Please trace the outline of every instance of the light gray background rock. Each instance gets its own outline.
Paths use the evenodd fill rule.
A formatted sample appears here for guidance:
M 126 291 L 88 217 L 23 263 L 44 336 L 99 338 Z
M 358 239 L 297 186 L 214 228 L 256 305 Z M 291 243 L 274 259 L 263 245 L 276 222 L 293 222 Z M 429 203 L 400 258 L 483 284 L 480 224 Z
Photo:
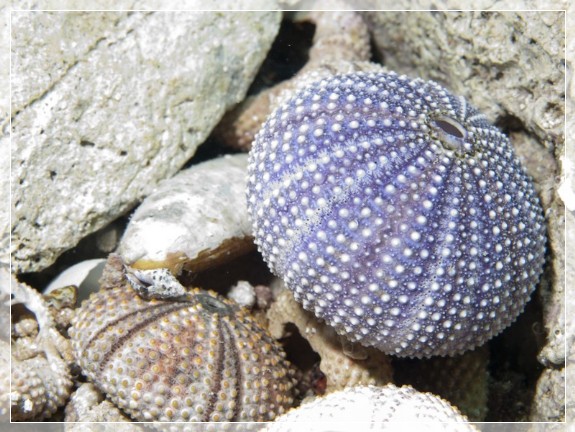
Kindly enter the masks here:
M 560 422 L 565 420 L 565 369 L 545 369 L 542 373 L 538 381 L 531 409 L 531 420 L 535 422 L 539 421 L 554 422 Z
M 275 0 L 222 0 L 207 2 L 204 0 L 84 0 L 80 1 L 76 0 L 11 0 L 13 10 L 75 10 L 79 11 L 90 10 L 110 10 L 135 11 L 139 10 L 154 11 L 166 10 L 171 11 L 230 11 L 277 10 L 278 6 Z
M 564 12 L 527 12 L 473 12 L 463 13 L 443 11 L 434 13 L 422 12 L 370 12 L 365 15 L 373 31 L 376 46 L 383 52 L 385 65 L 391 69 L 437 81 L 445 85 L 455 93 L 465 96 L 483 112 L 493 119 L 503 114 L 515 116 L 524 124 L 529 132 L 536 135 L 548 149 L 562 151 L 564 116 L 564 87 L 565 59 L 563 54 L 564 46 Z
M 566 291 L 565 295 L 566 301 L 566 319 L 566 342 L 567 354 L 565 374 L 568 391 L 566 393 L 566 420 L 573 425 L 573 430 L 575 430 L 575 250 L 573 246 L 575 243 L 575 216 L 573 212 L 566 212 L 566 242 L 569 246 L 566 251 L 567 252 L 566 267 Z
M 9 133 L 9 127 L 10 95 L 8 91 L 0 91 L 0 174 L 0 207 L 0 264 L 9 265 L 10 217 L 10 203 L 9 199 L 10 183 L 10 178 L 9 174 L 10 170 Z M 10 75 L 10 58 L 9 45 L 10 37 L 9 26 L 10 10 L 8 6 L 0 1 L 0 85 L 2 89 L 9 89 L 10 85 L 9 79 Z
M 0 176 L 0 197 L 2 197 L 2 201 L 0 205 L 0 263 L 6 266 L 9 266 L 10 254 L 10 202 L 9 198 L 10 190 L 10 179 L 8 174 L 10 171 L 10 153 L 8 150 L 10 145 L 9 130 L 9 118 L 2 118 L 0 128 L 0 172 L 7 174 Z
M 575 247 L 575 150 L 575 81 L 573 74 L 575 55 L 575 3 L 571 2 L 567 10 L 567 46 L 566 50 L 567 64 L 567 92 L 566 99 L 567 117 L 566 132 L 567 140 L 565 153 L 566 159 L 571 163 L 563 165 L 564 173 L 566 194 L 561 195 L 569 211 L 566 211 L 566 289 L 565 296 L 566 300 L 565 309 L 566 314 L 565 321 L 567 354 L 565 375 L 566 379 L 566 420 L 570 423 L 569 432 L 575 431 Z
M 194 153 L 226 110 L 242 99 L 276 35 L 281 15 L 273 12 L 233 13 L 198 12 L 74 13 L 14 12 L 12 18 L 12 117 L 12 261 L 16 272 L 38 271 L 50 265 L 62 252 L 76 244 L 82 238 L 128 210 L 152 189 L 157 182 L 174 174 Z

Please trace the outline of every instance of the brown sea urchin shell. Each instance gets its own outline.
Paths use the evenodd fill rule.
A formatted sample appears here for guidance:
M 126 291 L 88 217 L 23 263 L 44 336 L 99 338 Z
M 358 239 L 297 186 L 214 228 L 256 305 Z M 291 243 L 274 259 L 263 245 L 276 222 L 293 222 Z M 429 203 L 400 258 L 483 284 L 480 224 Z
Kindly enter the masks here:
M 287 410 L 292 404 L 293 374 L 279 345 L 242 310 L 236 304 L 209 291 L 194 289 L 185 301 L 143 300 L 125 286 L 100 291 L 89 298 L 78 311 L 70 331 L 77 360 L 83 371 L 119 407 L 138 421 L 267 421 Z

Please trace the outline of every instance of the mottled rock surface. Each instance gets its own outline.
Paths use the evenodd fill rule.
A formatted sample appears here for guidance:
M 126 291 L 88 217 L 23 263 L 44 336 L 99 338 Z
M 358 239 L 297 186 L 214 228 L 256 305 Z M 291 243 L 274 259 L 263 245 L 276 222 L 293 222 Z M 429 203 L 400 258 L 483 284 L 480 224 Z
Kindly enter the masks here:
M 10 154 L 7 150 L 10 144 L 9 131 L 9 118 L 2 118 L 0 126 L 0 152 L 0 172 L 7 174 L 0 176 L 0 195 L 3 199 L 0 208 L 0 263 L 8 267 L 10 260 L 10 203 L 8 198 L 10 193 L 10 182 L 8 173 L 10 172 Z
M 9 269 L 5 266 L 0 264 L 0 348 L 0 381 L 0 424 L 6 422 L 10 422 L 10 352 L 8 348 L 10 347 L 10 326 L 9 291 L 10 278 Z
M 0 423 L 9 422 L 10 418 L 10 383 L 11 379 L 10 372 L 10 346 L 8 342 L 0 338 L 0 412 Z
M 9 265 L 10 210 L 10 204 L 8 199 L 10 188 L 9 178 L 10 154 L 8 150 L 9 144 L 9 112 L 10 108 L 9 103 L 10 100 L 8 91 L 1 91 L 0 96 L 0 172 L 0 196 L 3 197 L 0 206 L 0 264 Z M 5 5 L 0 5 L 0 86 L 5 89 L 9 89 L 10 71 L 10 55 L 9 46 L 10 36 L 9 27 L 10 9 Z
M 446 85 L 455 93 L 469 98 L 481 111 L 494 118 L 504 113 L 518 118 L 530 133 L 537 135 L 548 148 L 554 148 L 562 138 L 565 60 L 563 56 L 564 44 L 564 14 L 560 12 L 507 12 L 486 11 L 472 13 L 426 12 L 368 13 L 366 17 L 370 23 L 376 45 L 384 56 L 386 66 L 391 69 L 434 80 Z
M 73 246 L 83 237 L 101 227 L 126 211 L 150 191 L 159 180 L 171 176 L 191 157 L 226 110 L 243 98 L 278 29 L 280 13 L 259 12 L 235 14 L 151 12 L 123 13 L 43 13 L 17 12 L 12 17 L 12 169 L 13 190 L 12 259 L 16 272 L 37 271 L 51 264 L 60 253 Z
M 566 135 L 571 138 L 566 142 L 565 156 L 563 171 L 564 184 L 563 193 L 559 192 L 566 206 L 566 244 L 570 246 L 566 248 L 566 289 L 565 293 L 566 303 L 565 308 L 567 312 L 565 325 L 567 354 L 565 373 L 567 388 L 571 389 L 575 388 L 575 251 L 573 247 L 575 240 L 575 146 L 573 138 L 575 134 L 575 79 L 573 79 L 573 70 L 575 55 L 575 39 L 570 31 L 567 40 L 566 54 L 567 60 L 567 84 L 566 107 L 567 112 Z M 565 417 L 567 421 L 571 423 L 571 430 L 575 430 L 575 391 L 566 391 L 566 410 Z M 571 29 L 575 27 L 575 5 L 572 1 L 567 9 L 566 19 L 567 27 Z
M 566 285 L 567 289 L 566 296 L 566 308 L 567 312 L 566 321 L 566 340 L 567 354 L 565 374 L 568 389 L 575 389 L 575 291 L 575 251 L 572 246 L 567 250 Z M 575 391 L 566 391 L 566 419 L 575 425 Z M 567 244 L 572 245 L 575 243 L 575 215 L 571 212 L 566 212 L 566 226 L 567 224 L 566 238 Z
M 536 422 L 561 422 L 565 421 L 565 373 L 564 369 L 545 369 L 538 381 L 535 394 L 533 398 L 533 405 L 531 408 L 530 420 Z
M 286 324 L 293 323 L 297 328 L 301 336 L 307 340 L 314 351 L 318 353 L 321 358 L 320 368 L 327 378 L 326 391 L 327 393 L 359 385 L 374 385 L 381 386 L 392 382 L 392 368 L 390 358 L 383 353 L 371 347 L 364 347 L 356 343 L 348 343 L 344 338 L 340 337 L 328 326 L 302 307 L 294 298 L 291 292 L 286 289 L 282 282 L 276 279 L 273 289 L 275 293 L 275 301 L 266 314 L 269 321 L 269 331 L 274 338 L 279 339 L 285 336 Z

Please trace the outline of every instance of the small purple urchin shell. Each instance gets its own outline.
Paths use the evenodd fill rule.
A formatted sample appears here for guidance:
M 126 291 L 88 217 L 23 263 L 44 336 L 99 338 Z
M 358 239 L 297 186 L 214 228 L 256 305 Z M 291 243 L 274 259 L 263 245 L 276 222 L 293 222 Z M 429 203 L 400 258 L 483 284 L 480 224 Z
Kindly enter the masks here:
M 532 184 L 515 157 L 508 139 L 462 97 L 455 97 L 437 84 L 390 73 L 358 73 L 323 79 L 302 90 L 272 114 L 256 137 L 250 156 L 248 187 L 248 208 L 257 245 L 273 272 L 282 277 L 300 303 L 348 338 L 399 356 L 422 357 L 457 354 L 483 343 L 513 322 L 523 309 L 540 277 L 544 260 L 545 234 L 543 214 Z

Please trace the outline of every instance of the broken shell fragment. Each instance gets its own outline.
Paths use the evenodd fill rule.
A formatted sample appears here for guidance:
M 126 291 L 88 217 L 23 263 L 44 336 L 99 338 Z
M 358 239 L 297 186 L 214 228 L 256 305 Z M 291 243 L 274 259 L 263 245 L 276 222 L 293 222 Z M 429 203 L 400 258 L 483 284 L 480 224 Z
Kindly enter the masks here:
M 247 154 L 225 156 L 195 165 L 162 182 L 153 193 L 149 195 L 135 211 L 120 242 L 118 252 L 126 263 L 136 269 L 168 268 L 176 275 L 183 268 L 193 271 L 201 271 L 249 251 L 254 247 L 251 236 L 251 227 L 248 219 L 245 198 L 247 163 Z
M 105 399 L 103 394 L 97 389 L 93 383 L 83 383 L 78 388 L 71 396 L 70 400 L 65 409 L 65 423 L 86 422 L 107 422 L 122 423 L 131 422 L 131 419 L 124 414 L 114 405 L 110 401 Z M 86 424 L 78 424 L 79 428 L 70 428 L 74 430 L 82 431 Z M 134 430 L 140 430 L 136 426 Z M 71 432 L 68 428 L 66 432 Z
M 78 286 L 77 295 L 77 300 L 80 302 L 88 297 L 93 292 L 98 291 L 99 287 L 98 281 L 101 276 L 106 260 L 101 258 L 82 261 L 66 269 L 51 281 L 43 292 L 45 294 L 50 294 L 55 290 L 73 285 Z M 61 295 L 66 293 L 60 292 Z
M 14 275 L 9 275 L 6 269 L 1 269 L 0 276 L 2 280 L 0 291 L 4 292 L 11 287 L 12 305 L 24 305 L 35 317 L 37 325 L 33 325 L 33 319 L 25 318 L 17 324 L 24 324 L 20 326 L 15 324 L 12 328 L 16 330 L 13 335 L 14 348 L 11 353 L 11 363 L 10 374 L 11 378 L 10 395 L 11 421 L 38 421 L 51 417 L 69 398 L 73 385 L 69 365 L 72 360 L 71 347 L 68 339 L 57 331 L 57 324 L 52 315 L 54 309 L 40 293 L 28 285 L 19 281 Z M 10 352 L 10 344 L 2 340 L 0 350 Z M 14 320 L 18 315 L 13 315 Z M 10 277 L 10 283 L 6 284 Z

